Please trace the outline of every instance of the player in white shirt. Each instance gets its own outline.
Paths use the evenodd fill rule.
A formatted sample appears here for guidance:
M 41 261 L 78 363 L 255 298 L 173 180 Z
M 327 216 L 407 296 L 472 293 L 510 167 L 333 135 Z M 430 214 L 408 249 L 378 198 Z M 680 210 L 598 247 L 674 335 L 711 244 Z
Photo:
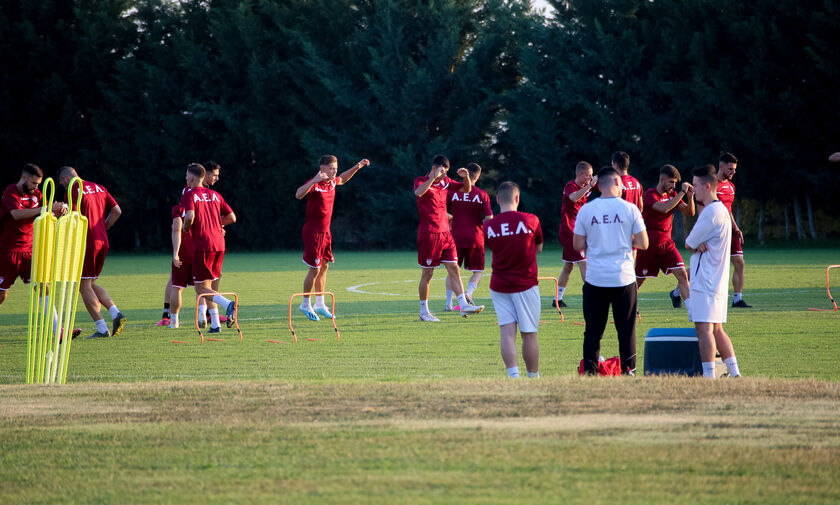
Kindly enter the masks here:
M 704 206 L 694 226 L 685 241 L 686 249 L 692 253 L 689 265 L 691 272 L 690 296 L 686 301 L 690 321 L 695 323 L 704 377 L 715 378 L 715 348 L 719 352 L 733 378 L 740 375 L 731 340 L 722 327 L 727 317 L 728 286 L 732 230 L 730 213 L 717 196 L 717 174 L 712 164 L 693 169 L 693 184 L 697 201 Z
M 636 349 L 635 329 L 637 309 L 637 289 L 635 276 L 633 248 L 644 250 L 648 248 L 648 239 L 644 222 L 639 209 L 621 198 L 622 192 L 621 176 L 613 167 L 603 167 L 598 174 L 598 185 L 602 196 L 582 206 L 575 220 L 573 246 L 577 251 L 586 250 L 587 266 L 583 291 L 583 308 L 586 325 L 584 333 L 583 352 L 584 371 L 589 374 L 596 374 L 601 341 L 612 304 L 615 325 L 618 335 L 621 365 L 623 374 L 635 375 Z

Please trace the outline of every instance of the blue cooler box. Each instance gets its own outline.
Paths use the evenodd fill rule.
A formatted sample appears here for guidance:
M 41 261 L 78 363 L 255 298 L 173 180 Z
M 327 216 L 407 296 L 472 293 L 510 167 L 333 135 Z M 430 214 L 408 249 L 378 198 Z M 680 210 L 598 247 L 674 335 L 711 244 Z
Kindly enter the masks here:
M 652 328 L 646 333 L 644 348 L 644 375 L 675 375 L 702 376 L 702 365 L 699 353 L 698 342 L 694 328 Z

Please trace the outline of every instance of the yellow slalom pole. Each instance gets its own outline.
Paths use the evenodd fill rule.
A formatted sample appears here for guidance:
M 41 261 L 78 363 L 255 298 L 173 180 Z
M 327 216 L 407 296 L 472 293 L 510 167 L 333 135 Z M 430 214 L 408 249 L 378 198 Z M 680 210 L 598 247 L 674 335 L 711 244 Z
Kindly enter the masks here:
M 50 177 L 43 182 L 42 193 L 45 197 L 40 215 L 33 221 L 33 253 L 32 257 L 28 335 L 27 366 L 27 372 L 26 377 L 27 383 L 43 383 L 44 337 L 44 317 L 43 302 L 46 296 L 52 270 L 52 245 L 54 240 L 56 220 L 51 211 L 55 192 L 54 182 Z

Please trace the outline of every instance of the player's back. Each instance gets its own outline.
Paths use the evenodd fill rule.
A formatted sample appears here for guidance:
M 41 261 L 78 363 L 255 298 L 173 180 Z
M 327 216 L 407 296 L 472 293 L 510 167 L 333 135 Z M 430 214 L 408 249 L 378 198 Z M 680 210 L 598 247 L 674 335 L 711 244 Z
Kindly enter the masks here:
M 181 207 L 187 211 L 192 210 L 194 214 L 194 219 L 191 228 L 191 235 L 194 251 L 225 251 L 225 244 L 221 221 L 221 217 L 229 214 L 233 211 L 218 192 L 202 187 L 197 187 L 184 194 L 181 200 Z
M 495 291 L 508 293 L 525 291 L 536 285 L 538 272 L 536 257 L 536 245 L 543 243 L 542 229 L 538 217 L 532 214 L 516 211 L 507 211 L 497 215 L 483 225 L 487 246 L 492 252 L 492 272 L 490 288 Z
M 643 188 L 640 182 L 634 177 L 628 174 L 621 175 L 622 189 L 622 199 L 631 203 L 641 210 L 642 210 Z
M 79 212 L 88 219 L 88 226 L 89 230 L 87 240 L 88 244 L 97 243 L 104 247 L 109 247 L 109 243 L 105 226 L 105 218 L 108 212 L 118 204 L 103 185 L 88 181 L 81 181 L 82 195 L 81 202 L 79 206 Z M 78 185 L 72 185 L 72 204 L 75 205 L 78 194 Z
M 448 210 L 452 216 L 451 231 L 457 247 L 465 248 L 484 244 L 484 239 L 482 227 L 485 217 L 492 215 L 489 196 L 485 191 L 477 187 L 473 186 L 472 190 L 468 193 L 452 190 L 448 190 Z

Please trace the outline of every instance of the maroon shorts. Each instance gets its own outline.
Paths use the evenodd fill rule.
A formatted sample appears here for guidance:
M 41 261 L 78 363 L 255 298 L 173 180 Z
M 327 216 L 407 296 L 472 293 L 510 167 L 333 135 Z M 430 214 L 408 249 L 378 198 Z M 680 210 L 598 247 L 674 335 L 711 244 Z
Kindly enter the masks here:
M 418 265 L 424 268 L 435 268 L 439 267 L 441 262 L 458 262 L 458 257 L 456 247 L 450 231 L 440 233 L 418 233 L 417 243 L 418 251 Z
M 30 281 L 31 269 L 32 251 L 0 251 L 0 290 L 8 290 L 13 284 L 18 276 L 27 285 Z
M 171 283 L 173 287 L 184 288 L 193 285 L 192 274 L 193 270 L 192 265 L 193 258 L 188 258 L 182 261 L 181 267 L 176 267 L 173 262 L 171 265 Z
M 560 241 L 563 248 L 562 259 L 564 262 L 571 263 L 578 263 L 586 260 L 584 251 L 576 251 L 573 246 L 573 235 L 560 234 Z
M 743 252 L 742 245 L 735 235 L 734 232 L 732 236 L 731 247 L 731 256 L 743 256 Z
M 107 254 L 108 248 L 104 246 L 104 242 L 96 243 L 87 243 L 81 276 L 82 279 L 97 279 L 101 274 Z
M 665 242 L 658 244 L 652 244 L 647 250 L 637 250 L 636 265 L 635 269 L 637 278 L 644 278 L 649 277 L 654 278 L 658 276 L 659 270 L 668 275 L 672 269 L 684 268 L 684 262 L 672 239 Z
M 210 280 L 211 281 L 221 278 L 222 265 L 224 256 L 224 251 L 195 251 L 192 266 L 192 277 L 194 283 L 198 283 Z
M 485 268 L 485 246 L 474 246 L 469 248 L 457 248 L 457 259 L 459 266 L 463 265 L 466 270 L 474 272 L 482 272 Z
M 304 245 L 303 262 L 311 268 L 319 268 L 326 262 L 335 262 L 331 248 L 331 234 L 329 231 L 325 232 L 309 232 L 305 230 L 302 233 Z

